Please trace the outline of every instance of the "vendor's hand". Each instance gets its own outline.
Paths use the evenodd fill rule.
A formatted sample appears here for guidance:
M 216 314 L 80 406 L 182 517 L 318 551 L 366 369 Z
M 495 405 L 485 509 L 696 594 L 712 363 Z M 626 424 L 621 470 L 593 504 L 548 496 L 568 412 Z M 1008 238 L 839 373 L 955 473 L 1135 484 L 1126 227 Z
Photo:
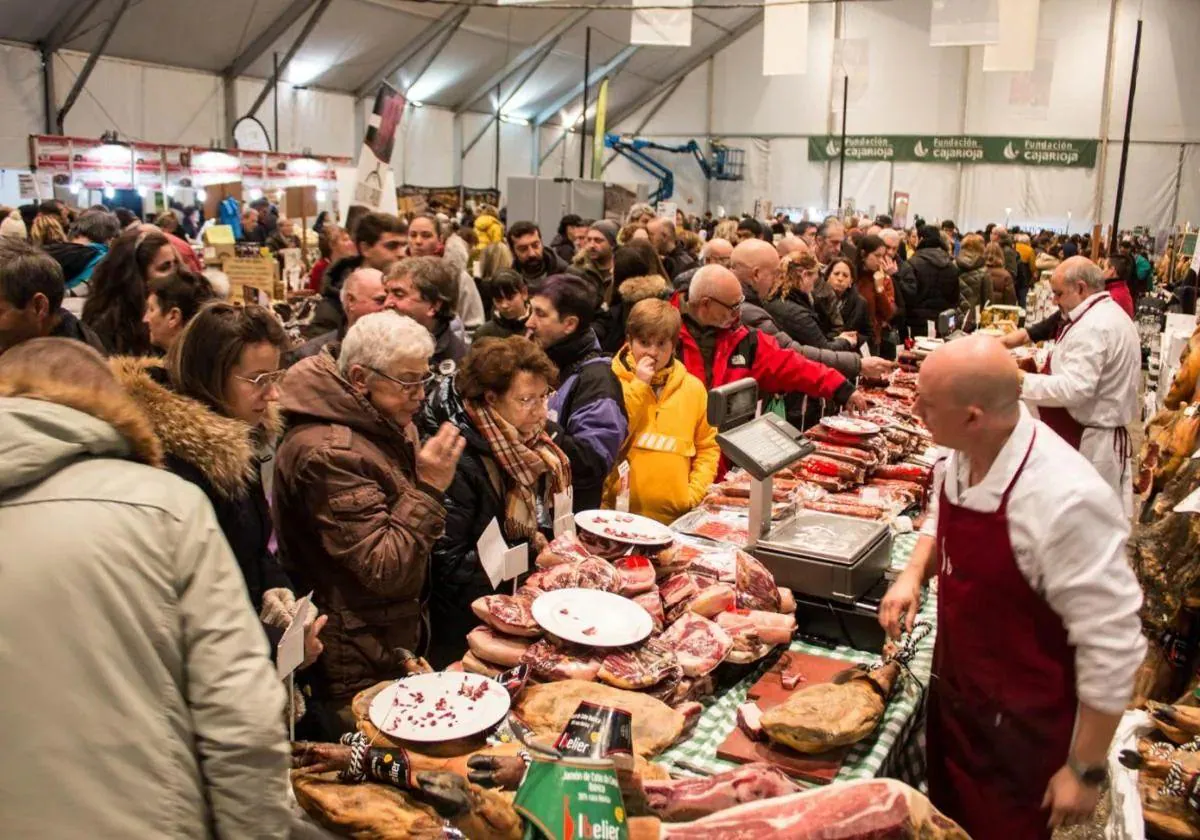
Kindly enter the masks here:
M 296 600 L 293 593 L 285 587 L 276 587 L 265 591 L 261 600 L 260 620 L 268 626 L 283 630 L 290 624 L 296 609 Z
M 323 652 L 324 648 L 319 636 L 327 621 L 328 616 L 324 615 L 318 617 L 306 626 L 304 638 L 304 659 L 299 668 L 307 668 L 314 664 Z
M 1066 827 L 1081 824 L 1089 818 L 1099 801 L 1100 790 L 1098 786 L 1085 785 L 1068 766 L 1064 766 L 1050 779 L 1041 807 L 1050 811 L 1048 823 L 1050 828 Z
M 466 442 L 456 427 L 449 423 L 443 423 L 436 434 L 423 445 L 416 458 L 416 475 L 419 480 L 443 492 L 449 487 L 453 480 L 459 459 L 464 450 Z
M 898 366 L 895 362 L 877 356 L 873 356 L 868 358 L 864 358 L 862 362 L 860 371 L 861 375 L 874 378 L 884 377 Z
M 635 374 L 638 379 L 647 385 L 650 385 L 656 371 L 656 364 L 655 359 L 651 356 L 644 356 L 636 362 Z
M 870 407 L 868 400 L 861 392 L 856 390 L 851 395 L 844 407 L 847 412 L 854 413 L 866 412 Z
M 897 639 L 905 633 L 911 630 L 920 605 L 921 591 L 921 584 L 910 575 L 901 574 L 893 583 L 879 606 L 878 615 L 879 621 L 889 638 Z
M 857 346 L 859 339 L 858 331 L 846 331 L 839 334 L 838 338 L 847 342 L 852 346 Z

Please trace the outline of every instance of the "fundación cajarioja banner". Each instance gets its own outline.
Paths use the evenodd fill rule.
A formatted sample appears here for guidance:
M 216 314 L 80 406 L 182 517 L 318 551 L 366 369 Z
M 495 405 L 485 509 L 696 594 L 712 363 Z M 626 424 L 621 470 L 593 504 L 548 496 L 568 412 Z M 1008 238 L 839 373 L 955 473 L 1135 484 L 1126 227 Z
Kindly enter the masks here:
M 851 161 L 867 161 L 949 163 L 1014 164 L 1061 167 L 1094 168 L 1098 142 L 1093 139 L 1011 137 L 903 135 L 847 135 L 845 157 Z M 818 162 L 837 160 L 841 153 L 842 138 L 838 136 L 809 136 L 808 160 Z

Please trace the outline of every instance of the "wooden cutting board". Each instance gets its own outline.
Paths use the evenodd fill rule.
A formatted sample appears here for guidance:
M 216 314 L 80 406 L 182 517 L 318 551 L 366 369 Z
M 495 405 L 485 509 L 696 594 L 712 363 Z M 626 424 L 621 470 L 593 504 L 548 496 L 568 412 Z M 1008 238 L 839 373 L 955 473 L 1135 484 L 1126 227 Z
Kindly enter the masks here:
M 789 775 L 819 784 L 828 784 L 834 779 L 852 746 L 847 745 L 825 753 L 810 755 L 802 754 L 782 745 L 750 740 L 740 728 L 736 726 L 717 750 L 717 756 L 724 760 L 740 763 L 767 762 L 776 766 Z M 835 674 L 855 665 L 850 662 L 794 652 L 784 656 L 753 685 L 748 692 L 747 701 L 753 701 L 764 711 L 785 701 L 792 692 L 783 688 L 780 680 L 782 669 L 785 663 L 790 671 L 802 673 L 807 680 L 799 682 L 793 691 L 797 691 L 809 685 L 830 682 Z

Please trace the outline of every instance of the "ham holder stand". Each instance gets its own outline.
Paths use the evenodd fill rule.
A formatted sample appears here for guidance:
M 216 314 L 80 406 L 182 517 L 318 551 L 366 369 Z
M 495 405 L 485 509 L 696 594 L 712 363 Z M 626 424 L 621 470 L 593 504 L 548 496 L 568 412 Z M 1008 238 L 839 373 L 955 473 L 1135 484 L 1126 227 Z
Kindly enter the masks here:
M 708 420 L 718 431 L 717 443 L 728 461 L 751 475 L 748 551 L 771 571 L 780 586 L 792 588 L 798 600 L 822 609 L 807 611 L 812 615 L 835 619 L 834 632 L 844 638 L 851 634 L 845 618 L 857 617 L 856 625 L 874 637 L 878 635 L 877 613 L 879 601 L 886 589 L 884 575 L 890 560 L 892 532 L 886 523 L 803 509 L 776 524 L 771 520 L 772 478 L 775 473 L 815 450 L 799 430 L 769 411 L 756 416 L 758 409 L 757 383 L 747 378 L 709 391 Z

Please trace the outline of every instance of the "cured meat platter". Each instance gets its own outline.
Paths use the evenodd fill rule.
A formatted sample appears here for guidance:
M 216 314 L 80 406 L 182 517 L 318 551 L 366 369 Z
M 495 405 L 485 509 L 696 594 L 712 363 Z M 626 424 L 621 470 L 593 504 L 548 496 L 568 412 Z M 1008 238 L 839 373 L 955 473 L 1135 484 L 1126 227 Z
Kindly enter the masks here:
M 722 759 L 739 763 L 766 762 L 778 767 L 790 776 L 821 784 L 828 784 L 835 778 L 852 746 L 845 746 L 820 754 L 806 755 L 766 740 L 753 741 L 740 726 L 736 726 L 717 749 L 717 756 Z M 753 701 L 763 712 L 784 702 L 794 691 L 809 685 L 832 681 L 833 676 L 855 665 L 851 662 L 795 652 L 790 652 L 779 659 L 748 691 L 747 702 Z M 801 679 L 796 688 L 786 689 L 781 681 L 785 672 L 790 675 L 801 674 Z

